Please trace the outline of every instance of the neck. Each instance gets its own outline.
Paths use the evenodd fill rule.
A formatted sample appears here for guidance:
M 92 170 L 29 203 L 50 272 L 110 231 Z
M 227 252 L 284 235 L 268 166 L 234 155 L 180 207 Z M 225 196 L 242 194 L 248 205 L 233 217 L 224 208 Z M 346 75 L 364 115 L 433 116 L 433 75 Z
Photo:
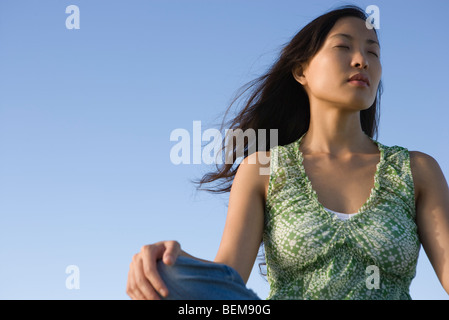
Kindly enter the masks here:
M 301 143 L 301 148 L 303 152 L 308 154 L 321 153 L 331 154 L 336 156 L 340 156 L 356 153 L 374 153 L 378 152 L 377 146 L 371 140 L 362 130 L 360 120 L 360 110 L 351 111 L 334 108 L 326 108 L 311 108 L 310 123 L 309 128 Z

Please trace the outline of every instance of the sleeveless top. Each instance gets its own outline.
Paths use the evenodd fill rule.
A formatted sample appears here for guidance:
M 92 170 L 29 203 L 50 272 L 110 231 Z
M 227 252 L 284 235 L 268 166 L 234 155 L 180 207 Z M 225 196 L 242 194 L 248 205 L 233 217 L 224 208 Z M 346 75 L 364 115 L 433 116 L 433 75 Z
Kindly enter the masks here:
M 267 299 L 353 299 L 410 300 L 409 287 L 415 275 L 420 243 L 417 232 L 414 189 L 408 149 L 398 146 L 386 146 L 368 136 L 378 147 L 380 152 L 380 161 L 377 165 L 374 177 L 374 185 L 367 200 L 357 213 L 349 219 L 343 220 L 327 210 L 319 201 L 303 166 L 303 156 L 299 148 L 304 133 L 299 139 L 287 145 L 271 147 L 270 177 L 266 202 L 263 239 L 267 272 L 267 279 L 270 285 L 270 291 Z

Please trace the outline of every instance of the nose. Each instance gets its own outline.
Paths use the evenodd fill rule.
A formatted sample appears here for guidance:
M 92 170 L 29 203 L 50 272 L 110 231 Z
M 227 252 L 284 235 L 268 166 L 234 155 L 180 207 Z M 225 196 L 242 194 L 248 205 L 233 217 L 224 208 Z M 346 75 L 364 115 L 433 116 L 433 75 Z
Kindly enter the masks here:
M 359 52 L 358 52 L 354 54 L 353 59 L 351 65 L 357 68 L 367 69 L 369 67 L 369 63 L 368 60 L 363 53 Z

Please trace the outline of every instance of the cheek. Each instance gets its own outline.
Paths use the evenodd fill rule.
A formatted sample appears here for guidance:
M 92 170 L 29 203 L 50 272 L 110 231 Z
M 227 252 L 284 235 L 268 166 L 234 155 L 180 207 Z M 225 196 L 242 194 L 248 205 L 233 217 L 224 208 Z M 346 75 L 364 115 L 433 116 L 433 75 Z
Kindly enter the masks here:
M 382 74 L 382 67 L 380 63 L 381 62 L 377 62 L 376 66 L 374 67 L 378 68 L 375 70 L 377 70 L 376 75 L 376 80 L 379 82 L 381 78 Z
M 321 91 L 327 91 L 328 93 L 334 88 L 340 86 L 344 78 L 345 71 L 341 69 L 342 62 L 338 58 L 330 56 L 323 56 L 314 64 L 312 72 L 310 74 L 310 78 L 311 82 L 310 87 L 313 89 Z

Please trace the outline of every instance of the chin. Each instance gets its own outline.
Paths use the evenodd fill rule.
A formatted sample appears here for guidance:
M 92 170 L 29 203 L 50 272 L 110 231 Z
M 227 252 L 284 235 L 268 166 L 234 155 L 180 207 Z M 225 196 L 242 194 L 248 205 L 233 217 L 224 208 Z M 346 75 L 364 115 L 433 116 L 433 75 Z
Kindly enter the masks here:
M 354 111 L 361 111 L 369 109 L 372 105 L 374 103 L 368 103 L 365 101 L 352 101 L 346 104 L 342 104 L 342 108 L 349 111 L 349 110 Z
M 366 97 L 362 98 L 357 98 L 355 97 L 349 101 L 347 101 L 347 108 L 351 109 L 352 110 L 364 110 L 368 109 L 373 105 L 374 101 L 374 99 L 366 99 Z

